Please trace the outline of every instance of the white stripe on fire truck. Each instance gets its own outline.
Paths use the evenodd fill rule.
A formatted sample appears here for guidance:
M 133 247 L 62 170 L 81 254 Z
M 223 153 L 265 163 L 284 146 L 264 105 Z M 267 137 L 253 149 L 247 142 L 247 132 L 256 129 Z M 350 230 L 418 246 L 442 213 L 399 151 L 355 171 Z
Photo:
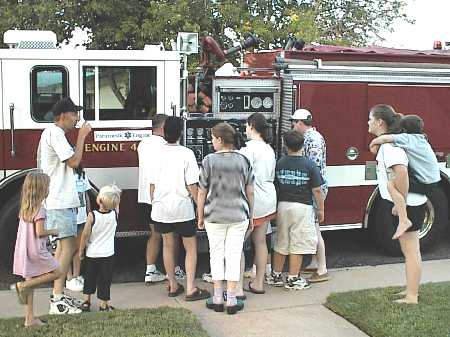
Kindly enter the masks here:
M 119 168 L 86 168 L 87 174 L 90 180 L 97 186 L 103 186 L 107 184 L 116 183 L 120 189 L 136 189 L 138 184 L 138 167 L 121 167 Z M 326 171 L 326 177 L 329 187 L 364 186 L 376 185 L 376 180 L 365 180 L 365 165 L 339 165 L 335 166 L 327 166 Z M 450 177 L 450 168 L 446 168 L 445 162 L 439 163 L 440 169 L 447 177 Z M 19 170 L 6 170 L 6 176 L 8 176 L 18 171 Z

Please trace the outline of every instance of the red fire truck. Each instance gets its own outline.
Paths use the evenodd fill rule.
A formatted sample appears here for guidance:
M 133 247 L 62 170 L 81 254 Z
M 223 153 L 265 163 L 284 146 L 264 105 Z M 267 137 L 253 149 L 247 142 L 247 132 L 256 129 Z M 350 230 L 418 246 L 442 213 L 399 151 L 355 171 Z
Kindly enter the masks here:
M 139 141 L 151 133 L 151 117 L 157 113 L 183 115 L 185 122 L 184 143 L 193 150 L 199 161 L 212 150 L 210 127 L 225 119 L 241 131 L 245 130 L 245 120 L 252 112 L 263 112 L 271 125 L 275 149 L 280 153 L 279 135 L 290 126 L 290 116 L 295 109 L 302 107 L 312 111 L 315 125 L 326 139 L 328 150 L 327 178 L 330 188 L 326 204 L 326 220 L 322 230 L 369 228 L 374 239 L 387 252 L 398 251 L 397 243 L 389 239 L 390 234 L 377 212 L 378 194 L 374 158 L 368 151 L 369 138 L 367 124 L 369 108 L 378 103 L 392 104 L 399 112 L 423 116 L 427 133 L 441 165 L 442 179 L 439 190 L 428 196 L 427 212 L 420 235 L 424 249 L 430 248 L 448 227 L 449 189 L 450 164 L 448 155 L 450 148 L 447 131 L 450 119 L 450 55 L 445 51 L 418 52 L 387 49 L 346 49 L 335 47 L 307 47 L 299 51 L 287 50 L 265 51 L 246 54 L 244 60 L 247 66 L 218 76 L 210 69 L 196 73 L 192 84 L 195 98 L 200 90 L 213 101 L 210 110 L 187 112 L 188 76 L 186 69 L 186 55 L 196 50 L 195 34 L 181 34 L 177 50 L 165 51 L 158 45 L 147 46 L 144 50 L 122 51 L 56 49 L 56 36 L 50 32 L 8 31 L 3 40 L 12 48 L 0 50 L 0 262 L 10 266 L 15 242 L 20 188 L 26 173 L 36 168 L 36 150 L 41 132 L 52 120 L 50 108 L 61 97 L 69 96 L 83 107 L 82 118 L 92 125 L 93 131 L 86 140 L 83 165 L 94 188 L 114 182 L 123 190 L 118 231 L 118 237 L 131 237 L 149 234 L 145 222 L 137 216 L 137 196 L 138 160 L 136 150 Z M 220 61 L 232 52 L 246 47 L 223 51 L 206 38 L 203 44 L 204 54 L 215 54 Z M 200 240 L 200 249 L 206 249 L 204 240 Z M 75 141 L 75 133 L 67 136 Z

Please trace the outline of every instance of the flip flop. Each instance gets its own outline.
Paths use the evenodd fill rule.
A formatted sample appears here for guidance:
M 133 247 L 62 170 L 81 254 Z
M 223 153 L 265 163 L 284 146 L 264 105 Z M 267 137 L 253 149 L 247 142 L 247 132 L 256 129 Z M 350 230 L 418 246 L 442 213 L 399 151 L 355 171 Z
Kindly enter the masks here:
M 168 297 L 175 297 L 183 293 L 184 292 L 184 288 L 183 285 L 179 284 L 178 283 L 178 287 L 176 291 L 172 292 L 169 291 L 168 293 Z
M 192 294 L 188 295 L 185 296 L 185 300 L 188 301 L 194 301 L 206 299 L 212 296 L 211 295 L 207 290 L 206 290 L 196 287 L 194 292 Z
M 250 292 L 252 293 L 255 294 L 265 294 L 265 290 L 258 290 L 251 287 L 252 282 L 249 282 L 248 287 L 249 288 L 244 290 Z

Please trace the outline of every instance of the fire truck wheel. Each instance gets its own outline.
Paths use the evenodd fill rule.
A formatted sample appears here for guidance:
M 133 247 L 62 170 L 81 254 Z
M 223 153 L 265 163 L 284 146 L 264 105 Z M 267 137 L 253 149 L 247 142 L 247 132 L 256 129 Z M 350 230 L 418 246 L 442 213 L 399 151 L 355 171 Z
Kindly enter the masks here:
M 10 198 L 3 206 L 0 210 L 0 264 L 8 270 L 12 270 L 12 266 L 14 253 L 15 243 L 17 234 L 18 222 L 18 215 L 20 198 L 20 194 L 17 193 Z
M 421 229 L 419 232 L 420 243 L 422 252 L 432 249 L 438 240 L 442 238 L 444 233 L 447 229 L 449 220 L 448 211 L 448 203 L 446 195 L 441 188 L 436 188 L 427 195 L 428 199 L 426 206 L 425 218 Z M 388 213 L 380 207 L 376 207 L 374 214 L 374 221 L 372 222 L 371 231 L 378 246 L 386 253 L 390 255 L 401 255 L 400 245 L 397 240 L 392 240 L 391 238 L 394 232 L 392 225 L 390 222 Z

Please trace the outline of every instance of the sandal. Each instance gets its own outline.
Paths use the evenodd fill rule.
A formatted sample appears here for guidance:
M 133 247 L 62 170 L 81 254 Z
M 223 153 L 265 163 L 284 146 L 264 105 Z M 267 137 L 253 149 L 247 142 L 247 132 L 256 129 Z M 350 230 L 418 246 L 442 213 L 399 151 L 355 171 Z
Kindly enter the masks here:
M 90 305 L 91 305 L 89 301 L 85 301 L 81 304 L 80 309 L 84 312 L 90 312 Z
M 178 287 L 176 291 L 172 292 L 170 290 L 170 286 L 169 288 L 168 297 L 175 297 L 183 293 L 184 292 L 184 288 L 183 285 L 179 284 L 178 283 Z
M 188 295 L 185 296 L 185 300 L 188 301 L 194 301 L 206 299 L 212 296 L 211 295 L 207 290 L 206 290 L 196 287 L 194 292 L 192 294 Z
M 252 282 L 249 282 L 248 287 L 249 288 L 244 290 L 250 292 L 252 293 L 255 294 L 265 294 L 265 290 L 258 290 L 251 287 Z
M 109 305 L 105 306 L 107 307 L 101 307 L 100 305 L 99 310 L 101 312 L 108 312 L 113 311 L 116 309 L 113 306 Z

